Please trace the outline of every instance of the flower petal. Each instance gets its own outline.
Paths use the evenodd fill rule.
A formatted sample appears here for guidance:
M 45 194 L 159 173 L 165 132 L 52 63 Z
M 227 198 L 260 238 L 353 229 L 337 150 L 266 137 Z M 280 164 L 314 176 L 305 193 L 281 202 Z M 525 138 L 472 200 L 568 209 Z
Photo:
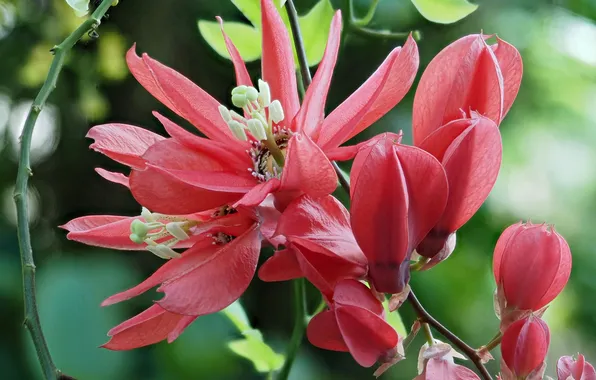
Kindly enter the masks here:
M 109 181 L 115 183 L 120 184 L 128 188 L 130 188 L 129 179 L 127 176 L 121 173 L 108 171 L 104 169 L 100 168 L 95 168 L 95 170 L 100 176 Z
M 380 301 L 376 298 L 368 287 L 359 281 L 351 280 L 346 280 L 338 283 L 334 290 L 333 300 L 335 304 L 345 306 L 354 306 L 363 308 L 370 311 L 375 314 L 382 316 L 384 313 L 384 309 Z
M 338 10 L 333 17 L 330 28 L 327 44 L 324 55 L 311 84 L 307 90 L 301 107 L 294 121 L 296 126 L 294 130 L 305 133 L 310 136 L 316 141 L 322 121 L 323 123 L 326 100 L 337 59 L 340 43 L 340 38 L 342 25 L 341 12 Z
M 326 157 L 322 150 L 312 141 L 308 135 L 295 133 L 288 142 L 287 153 L 281 179 L 281 190 L 300 190 L 306 194 L 316 197 L 331 194 L 337 188 L 337 175 L 330 162 Z
M 450 121 L 462 118 L 462 112 L 475 111 L 491 119 L 496 123 L 500 123 L 503 113 L 503 99 L 504 95 L 503 78 L 496 58 L 492 50 L 484 41 L 487 36 L 479 35 L 468 35 L 451 44 L 440 52 L 430 63 L 423 74 L 416 92 L 413 109 L 413 137 L 415 145 L 419 144 L 436 129 Z
M 516 321 L 507 328 L 502 337 L 501 346 L 502 357 L 508 368 L 518 377 L 524 378 L 541 365 L 545 360 L 550 340 L 550 333 L 547 324 L 539 318 L 531 316 L 530 317 Z
M 219 311 L 226 307 L 239 298 L 248 286 L 255 272 L 261 246 L 261 237 L 256 224 L 255 226 L 229 243 L 222 246 L 218 246 L 216 251 L 205 257 L 204 261 L 197 263 L 179 276 L 162 284 L 157 290 L 166 294 L 163 299 L 157 301 L 159 305 L 169 311 L 187 315 L 203 315 Z
M 521 83 L 523 72 L 523 64 L 521 56 L 518 50 L 513 46 L 497 37 L 497 44 L 491 46 L 494 52 L 500 68 L 503 77 L 504 93 L 503 113 L 501 119 L 503 119 L 511 107 L 517 95 Z
M 279 100 L 283 106 L 286 120 L 289 121 L 293 119 L 300 107 L 298 96 L 296 77 L 296 71 L 291 41 L 287 30 L 272 0 L 261 0 L 262 30 L 262 72 L 263 80 L 269 84 L 271 92 L 271 100 Z
M 241 85 L 252 86 L 252 82 L 249 74 L 247 70 L 244 62 L 239 53 L 237 49 L 231 40 L 225 32 L 224 27 L 223 19 L 217 15 L 216 19 L 220 24 L 226 47 L 229 54 L 233 63 L 235 71 L 237 84 L 239 86 Z
M 502 260 L 505 250 L 509 243 L 511 238 L 519 233 L 523 230 L 523 225 L 521 221 L 517 223 L 512 225 L 505 229 L 500 236 L 495 246 L 493 257 L 493 271 L 496 283 L 499 284 L 501 283 L 501 268 Z
M 256 185 L 249 191 L 243 195 L 241 199 L 232 206 L 236 208 L 240 206 L 249 207 L 253 207 L 257 206 L 263 202 L 268 195 L 278 190 L 280 186 L 280 182 L 276 177 L 265 182 Z
M 105 155 L 118 162 L 136 168 L 144 168 L 144 161 L 141 157 L 150 146 L 159 141 L 165 138 L 161 136 L 142 128 L 124 124 L 113 124 L 98 125 L 89 130 L 86 137 L 96 140 L 90 146 L 90 148 Z
M 267 282 L 285 281 L 303 277 L 302 271 L 296 257 L 294 250 L 288 249 L 283 249 L 285 250 L 276 251 L 275 254 L 262 264 L 258 271 L 258 275 L 261 280 Z
M 336 321 L 335 312 L 332 310 L 326 310 L 315 315 L 308 324 L 306 332 L 309 342 L 315 346 L 320 348 L 333 351 L 348 352 L 349 350 L 344 341 Z
M 109 342 L 105 343 L 102 347 L 112 350 L 128 350 L 153 344 L 166 339 L 171 332 L 182 322 L 190 319 L 194 320 L 197 317 L 190 317 L 167 312 L 157 305 L 154 305 L 136 316 L 111 329 L 107 334 L 112 337 Z
M 380 118 L 395 106 L 406 95 L 414 80 L 419 62 L 417 45 L 410 35 L 403 47 L 394 49 L 379 67 L 363 85 L 339 106 L 324 120 L 317 142 L 325 151 L 335 148 L 362 131 Z
M 225 142 L 235 138 L 219 113 L 218 106 L 221 104 L 183 75 L 151 58 L 145 52 L 142 57 L 137 56 L 134 44 L 126 56 L 127 63 L 132 74 L 142 86 L 156 98 L 173 111 L 190 122 L 208 137 L 214 140 Z
M 189 185 L 202 189 L 218 192 L 236 193 L 241 194 L 249 191 L 258 184 L 258 181 L 246 171 L 242 175 L 225 171 L 193 170 L 185 170 L 165 169 L 149 164 L 149 167 L 161 172 Z
M 112 248 L 124 250 L 143 250 L 144 246 L 132 242 L 129 237 L 130 233 L 130 225 L 132 221 L 140 218 L 136 217 L 115 216 L 107 215 L 93 215 L 76 218 L 59 227 L 69 230 L 67 239 L 90 245 L 107 248 Z

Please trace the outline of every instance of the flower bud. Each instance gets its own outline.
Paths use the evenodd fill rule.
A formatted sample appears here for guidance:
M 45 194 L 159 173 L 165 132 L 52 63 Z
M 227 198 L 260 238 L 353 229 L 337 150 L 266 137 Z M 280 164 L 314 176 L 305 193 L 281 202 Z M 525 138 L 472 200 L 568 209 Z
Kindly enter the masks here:
M 531 315 L 528 317 L 517 321 L 510 325 L 504 333 L 502 338 L 501 345 L 502 361 L 501 365 L 502 377 L 503 380 L 525 379 L 542 379 L 542 375 L 545 368 L 544 362 L 546 357 L 550 341 L 550 335 L 548 327 L 544 321 L 537 317 Z
M 558 380 L 596 380 L 596 372 L 593 366 L 585 360 L 584 356 L 578 353 L 577 360 L 575 360 L 570 356 L 562 356 L 557 363 L 557 376 Z
M 562 290 L 569 279 L 571 268 L 571 253 L 567 242 L 553 228 L 544 224 L 540 225 L 520 222 L 509 227 L 503 232 L 496 245 L 494 253 L 493 264 L 494 276 L 498 286 L 497 295 L 502 320 L 507 319 L 505 314 L 516 311 L 538 311 L 551 302 Z

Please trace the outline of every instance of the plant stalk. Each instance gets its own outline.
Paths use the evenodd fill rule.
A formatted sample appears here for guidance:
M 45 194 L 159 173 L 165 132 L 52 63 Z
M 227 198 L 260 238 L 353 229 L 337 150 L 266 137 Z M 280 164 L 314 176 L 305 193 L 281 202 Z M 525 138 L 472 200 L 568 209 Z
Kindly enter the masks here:
M 306 329 L 307 321 L 305 287 L 304 278 L 293 280 L 294 322 L 294 326 L 290 342 L 286 352 L 284 364 L 279 373 L 278 380 L 287 380 L 291 371 L 292 366 L 296 357 Z

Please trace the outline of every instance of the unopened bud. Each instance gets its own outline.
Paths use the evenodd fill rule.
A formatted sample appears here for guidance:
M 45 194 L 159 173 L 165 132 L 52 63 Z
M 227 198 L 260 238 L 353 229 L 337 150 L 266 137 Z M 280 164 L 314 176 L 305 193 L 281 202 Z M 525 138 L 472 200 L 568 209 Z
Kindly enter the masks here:
M 231 121 L 227 123 L 230 129 L 236 138 L 243 141 L 247 141 L 248 140 L 242 124 L 234 120 Z
M 271 118 L 275 124 L 280 122 L 284 119 L 284 115 L 283 108 L 279 100 L 275 100 L 270 104 L 269 109 Z
M 268 107 L 271 102 L 271 99 L 270 88 L 267 82 L 264 81 L 260 79 L 258 81 L 259 94 L 264 107 Z
M 252 120 L 248 120 L 247 127 L 251 134 L 258 140 L 266 140 L 267 138 L 266 132 L 264 126 L 259 120 L 255 119 L 250 119 Z

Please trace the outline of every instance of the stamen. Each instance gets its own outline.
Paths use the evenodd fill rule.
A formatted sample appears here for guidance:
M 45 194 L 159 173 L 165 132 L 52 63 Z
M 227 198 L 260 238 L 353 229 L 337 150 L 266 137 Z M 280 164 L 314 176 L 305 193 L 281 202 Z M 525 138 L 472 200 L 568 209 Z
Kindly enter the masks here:
M 221 105 L 218 108 L 220 114 L 225 122 L 227 123 L 232 120 L 232 115 L 231 113 L 225 106 Z
M 258 81 L 259 94 L 261 102 L 263 107 L 267 107 L 270 105 L 271 101 L 270 87 L 269 87 L 268 83 L 260 79 Z
M 275 100 L 269 105 L 270 116 L 272 120 L 276 125 L 284 119 L 284 114 L 282 106 L 279 100 Z
M 248 139 L 246 133 L 245 133 L 243 125 L 238 122 L 234 120 L 231 120 L 228 124 L 229 127 L 232 132 L 236 138 L 243 141 L 247 141 Z
M 252 119 L 247 121 L 247 128 L 254 137 L 259 140 L 263 140 L 267 139 L 266 131 L 261 121 L 256 119 Z

